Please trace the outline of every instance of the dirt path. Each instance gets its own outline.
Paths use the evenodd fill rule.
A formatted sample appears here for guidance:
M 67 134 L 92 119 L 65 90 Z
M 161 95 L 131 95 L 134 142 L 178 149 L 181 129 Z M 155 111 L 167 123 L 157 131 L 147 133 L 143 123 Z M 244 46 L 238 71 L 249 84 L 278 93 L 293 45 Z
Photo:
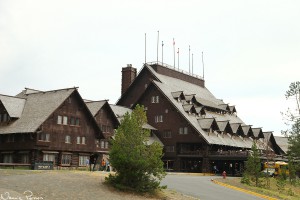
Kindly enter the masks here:
M 107 174 L 103 172 L 72 171 L 36 171 L 14 170 L 0 170 L 0 199 L 19 199 L 26 200 L 31 198 L 32 200 L 45 199 L 43 200 L 70 199 L 82 200 L 85 199 L 101 199 L 126 200 L 153 199 L 148 197 L 133 195 L 135 194 L 124 194 L 102 184 Z M 175 192 L 170 191 L 166 191 L 164 199 L 176 199 L 180 200 L 187 199 L 187 197 Z

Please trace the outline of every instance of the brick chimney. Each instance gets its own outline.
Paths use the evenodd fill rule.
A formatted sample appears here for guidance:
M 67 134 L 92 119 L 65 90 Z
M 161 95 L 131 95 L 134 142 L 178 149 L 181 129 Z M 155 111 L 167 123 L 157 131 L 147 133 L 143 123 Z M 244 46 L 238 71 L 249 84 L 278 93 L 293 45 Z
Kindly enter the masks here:
M 123 67 L 122 70 L 122 82 L 121 91 L 121 95 L 123 95 L 127 89 L 128 89 L 130 85 L 136 77 L 137 73 L 137 69 L 132 67 L 132 64 L 127 64 L 127 67 Z

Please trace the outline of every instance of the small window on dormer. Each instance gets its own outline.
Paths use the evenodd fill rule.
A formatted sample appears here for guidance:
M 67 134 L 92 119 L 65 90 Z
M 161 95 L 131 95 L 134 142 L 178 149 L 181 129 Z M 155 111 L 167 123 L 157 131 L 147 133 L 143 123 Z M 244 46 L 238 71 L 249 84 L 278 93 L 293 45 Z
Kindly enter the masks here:
M 8 121 L 8 117 L 7 113 L 4 113 L 3 116 L 3 122 L 4 122 Z

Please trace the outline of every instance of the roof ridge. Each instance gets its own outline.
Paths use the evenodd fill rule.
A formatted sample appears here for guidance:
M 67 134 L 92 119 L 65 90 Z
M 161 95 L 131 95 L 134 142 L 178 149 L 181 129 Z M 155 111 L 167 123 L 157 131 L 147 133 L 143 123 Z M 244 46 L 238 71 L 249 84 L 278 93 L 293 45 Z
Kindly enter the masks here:
M 9 97 L 13 98 L 22 99 L 26 100 L 26 98 L 14 96 L 1 94 L 0 95 L 1 96 Z

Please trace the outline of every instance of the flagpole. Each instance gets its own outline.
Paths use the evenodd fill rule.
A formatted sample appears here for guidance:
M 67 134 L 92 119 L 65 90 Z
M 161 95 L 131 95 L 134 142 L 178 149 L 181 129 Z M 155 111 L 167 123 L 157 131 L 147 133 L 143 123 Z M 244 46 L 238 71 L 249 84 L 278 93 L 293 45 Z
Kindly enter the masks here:
M 190 73 L 190 44 L 189 46 L 189 75 Z
M 192 54 L 192 76 L 193 74 L 193 52 Z
M 156 32 L 158 32 L 157 39 L 157 65 L 158 63 L 158 58 L 159 44 L 159 31 Z
M 178 56 L 178 71 L 179 69 L 179 47 L 177 52 Z
M 175 41 L 173 37 L 173 46 L 174 60 L 174 70 L 175 68 Z
M 162 42 L 162 66 L 163 64 L 163 48 L 164 44 L 162 40 Z
M 145 34 L 145 64 L 146 62 L 146 32 Z
M 202 59 L 203 71 L 203 80 L 204 78 L 204 64 L 203 55 L 203 51 L 202 53 Z

